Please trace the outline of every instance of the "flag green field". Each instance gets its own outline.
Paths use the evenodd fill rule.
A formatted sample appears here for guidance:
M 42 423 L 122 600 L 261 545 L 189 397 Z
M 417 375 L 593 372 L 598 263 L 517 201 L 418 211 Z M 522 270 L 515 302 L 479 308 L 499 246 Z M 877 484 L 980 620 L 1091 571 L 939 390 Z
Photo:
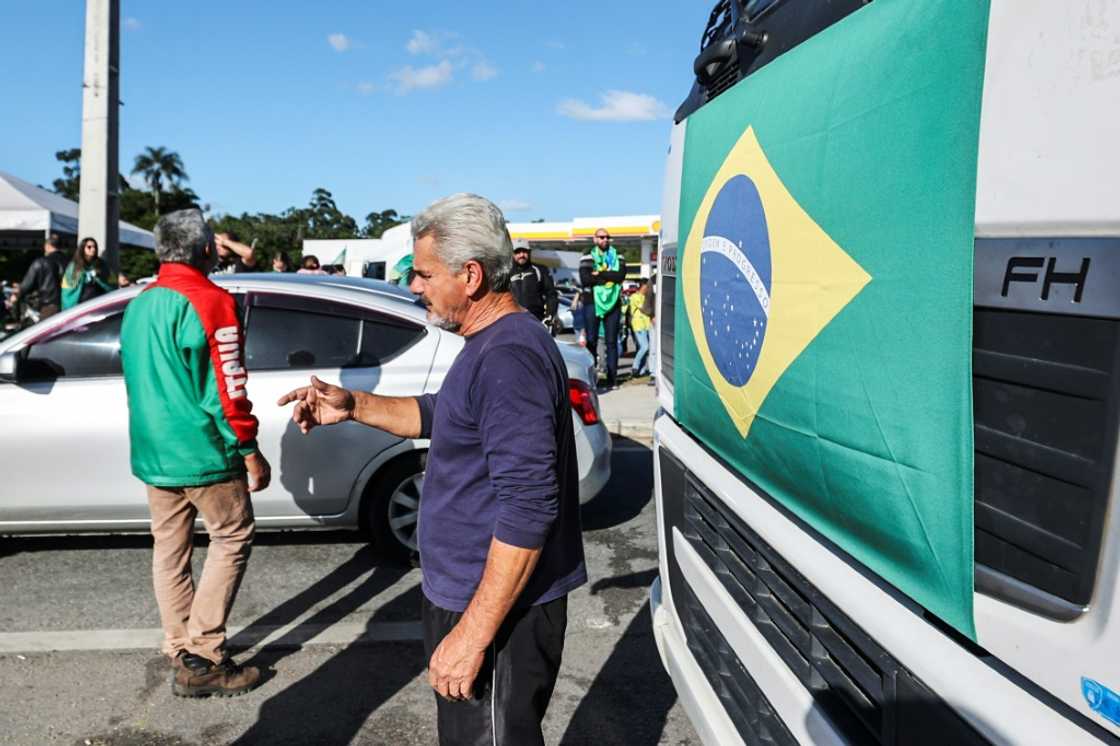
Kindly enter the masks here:
M 675 412 L 685 426 L 744 476 L 891 584 L 973 639 L 973 431 L 971 389 L 972 282 L 976 171 L 988 4 L 974 0 L 876 0 L 759 70 L 687 119 L 680 210 L 679 281 L 676 348 Z

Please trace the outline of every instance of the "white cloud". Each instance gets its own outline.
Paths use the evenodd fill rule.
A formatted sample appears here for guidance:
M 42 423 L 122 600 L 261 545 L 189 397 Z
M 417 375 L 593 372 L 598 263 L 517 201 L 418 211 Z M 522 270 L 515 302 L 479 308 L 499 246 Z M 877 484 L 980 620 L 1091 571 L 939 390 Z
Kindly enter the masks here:
M 134 17 L 127 17 L 124 22 L 124 26 L 126 30 L 133 31 L 137 31 L 141 29 L 143 24 L 140 20 Z
M 364 95 L 368 95 L 376 91 L 378 88 L 377 84 L 367 81 L 357 83 L 356 88 L 358 92 Z
M 347 52 L 352 46 L 352 40 L 343 33 L 331 33 L 327 38 L 329 45 L 337 52 Z
M 513 199 L 498 202 L 498 207 L 504 212 L 524 212 L 533 209 L 533 205 L 525 200 Z
M 669 116 L 669 109 L 653 96 L 627 91 L 609 90 L 600 95 L 600 106 L 596 107 L 577 99 L 566 99 L 560 102 L 557 108 L 559 114 L 574 119 L 588 121 L 651 121 Z
M 459 46 L 447 46 L 459 39 L 460 35 L 454 32 L 442 31 L 429 32 L 415 29 L 405 46 L 407 51 L 413 55 L 433 55 L 441 57 L 457 56 L 463 54 L 466 50 Z
M 472 68 L 471 72 L 472 78 L 476 81 L 485 81 L 493 78 L 498 75 L 498 70 L 495 66 L 483 60 L 476 63 Z
M 449 61 L 445 60 L 437 64 L 416 68 L 409 65 L 389 73 L 389 79 L 395 83 L 397 94 L 403 94 L 418 89 L 436 88 L 444 85 L 453 79 L 453 66 Z
M 414 30 L 412 36 L 406 44 L 407 51 L 411 54 L 428 54 L 433 53 L 439 48 L 439 44 L 436 40 L 433 35 L 421 30 Z
M 539 61 L 535 61 L 531 67 L 531 71 L 535 73 L 540 73 L 545 72 L 546 66 L 543 62 Z
M 462 43 L 460 34 L 449 31 L 426 31 L 417 29 L 413 31 L 404 48 L 410 55 L 434 57 L 438 62 L 430 65 L 415 67 L 411 65 L 400 67 L 389 74 L 389 80 L 393 83 L 397 93 L 402 94 L 418 89 L 439 87 L 452 81 L 456 71 L 468 73 L 474 81 L 485 81 L 496 77 L 500 71 L 495 65 L 488 61 L 483 53 Z

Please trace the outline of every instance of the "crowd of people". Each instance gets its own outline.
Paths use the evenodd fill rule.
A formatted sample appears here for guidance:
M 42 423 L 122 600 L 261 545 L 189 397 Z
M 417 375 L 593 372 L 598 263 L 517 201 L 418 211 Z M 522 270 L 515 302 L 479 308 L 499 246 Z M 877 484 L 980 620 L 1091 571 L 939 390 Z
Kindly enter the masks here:
M 42 254 L 35 258 L 19 282 L 3 281 L 0 285 L 3 295 L 0 321 L 5 331 L 38 322 L 66 309 L 115 289 L 131 286 L 134 281 L 123 272 L 111 273 L 99 250 L 98 242 L 92 237 L 81 238 L 73 254 L 68 256 L 59 234 L 50 234 L 44 241 Z M 256 240 L 249 244 L 242 243 L 234 232 L 214 233 L 216 260 L 211 273 L 237 273 L 262 271 L 255 253 Z M 292 272 L 300 274 L 345 275 L 344 266 L 337 264 L 322 266 L 315 255 L 304 255 L 297 269 L 287 252 L 279 251 L 272 255 L 270 265 L 272 272 Z
M 612 244 L 609 232 L 603 228 L 595 232 L 593 246 L 579 261 L 579 286 L 570 301 L 574 330 L 581 344 L 590 351 L 599 370 L 605 375 L 604 392 L 619 385 L 618 362 L 633 340 L 635 353 L 631 369 L 631 380 L 652 374 L 652 354 L 656 339 L 651 333 L 655 306 L 652 287 L 645 277 L 628 287 L 626 260 Z M 113 276 L 99 252 L 97 241 L 90 236 L 82 239 L 71 257 L 61 247 L 61 238 L 54 233 L 45 240 L 42 254 L 33 261 L 20 283 L 3 284 L 3 322 L 8 330 L 36 322 L 113 289 L 133 284 L 123 271 Z M 246 245 L 234 232 L 214 233 L 215 259 L 212 273 L 238 273 L 264 271 L 318 275 L 345 275 L 342 265 L 321 265 L 316 255 L 303 255 L 297 265 L 287 252 L 279 251 L 263 261 L 257 256 L 255 240 Z M 512 295 L 520 305 L 555 333 L 561 331 L 557 318 L 561 294 L 548 267 L 532 262 L 531 248 L 525 245 L 513 246 L 510 281 Z M 413 254 L 408 254 L 395 265 L 390 281 L 407 288 L 413 279 Z
M 609 231 L 601 228 L 595 232 L 593 248 L 581 257 L 579 267 L 579 286 L 570 301 L 574 329 L 580 344 L 589 350 L 606 379 L 601 392 L 615 388 L 619 385 L 619 359 L 626 354 L 630 339 L 634 342 L 635 354 L 631 369 L 631 379 L 650 376 L 649 385 L 655 385 L 652 376 L 653 324 L 655 301 L 653 289 L 648 277 L 632 281 L 627 279 L 627 264 L 621 253 L 612 245 Z M 560 328 L 556 321 L 559 304 L 559 290 L 548 267 L 531 262 L 531 247 L 519 245 L 513 247 L 511 283 L 512 292 L 518 303 L 555 332 Z
M 97 241 L 91 237 L 81 239 L 72 255 L 68 257 L 58 234 L 50 234 L 43 243 L 43 253 L 33 261 L 20 282 L 3 282 L 3 319 L 5 329 L 39 321 L 71 307 L 115 289 L 131 285 L 131 280 L 123 272 L 113 276 L 99 253 Z

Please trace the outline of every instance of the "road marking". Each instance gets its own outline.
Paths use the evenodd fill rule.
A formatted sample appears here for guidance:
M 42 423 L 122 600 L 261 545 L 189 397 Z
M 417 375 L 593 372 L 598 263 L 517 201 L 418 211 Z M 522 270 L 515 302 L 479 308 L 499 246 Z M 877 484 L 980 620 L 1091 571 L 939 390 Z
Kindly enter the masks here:
M 420 621 L 403 622 L 375 622 L 367 624 L 342 623 L 325 625 L 293 624 L 281 626 L 230 627 L 229 638 L 231 647 L 242 650 L 265 648 L 298 648 L 308 645 L 364 645 L 387 642 L 420 642 L 423 638 Z M 163 639 L 162 628 L 16 632 L 0 633 L 0 654 L 70 651 L 102 651 L 148 649 L 158 649 Z

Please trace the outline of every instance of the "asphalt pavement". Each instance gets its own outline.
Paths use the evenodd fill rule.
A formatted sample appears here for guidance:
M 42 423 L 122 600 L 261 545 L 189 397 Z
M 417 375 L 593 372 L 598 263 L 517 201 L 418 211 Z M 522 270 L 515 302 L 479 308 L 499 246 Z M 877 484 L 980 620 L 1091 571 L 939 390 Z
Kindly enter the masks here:
M 260 533 L 231 620 L 240 659 L 267 667 L 266 682 L 251 694 L 232 699 L 184 700 L 171 696 L 169 663 L 157 653 L 158 616 L 150 587 L 150 540 L 145 536 L 0 538 L 0 682 L 0 744 L 112 744 L 116 746 L 216 744 L 427 744 L 435 742 L 435 704 L 426 680 L 419 625 L 420 571 L 384 563 L 360 536 L 346 532 Z M 571 595 L 564 665 L 545 724 L 547 742 L 568 744 L 698 744 L 652 642 L 647 597 L 657 562 L 651 455 L 647 443 L 621 438 L 616 440 L 611 483 L 582 510 L 590 583 Z M 205 538 L 196 541 L 196 573 L 205 555 Z

